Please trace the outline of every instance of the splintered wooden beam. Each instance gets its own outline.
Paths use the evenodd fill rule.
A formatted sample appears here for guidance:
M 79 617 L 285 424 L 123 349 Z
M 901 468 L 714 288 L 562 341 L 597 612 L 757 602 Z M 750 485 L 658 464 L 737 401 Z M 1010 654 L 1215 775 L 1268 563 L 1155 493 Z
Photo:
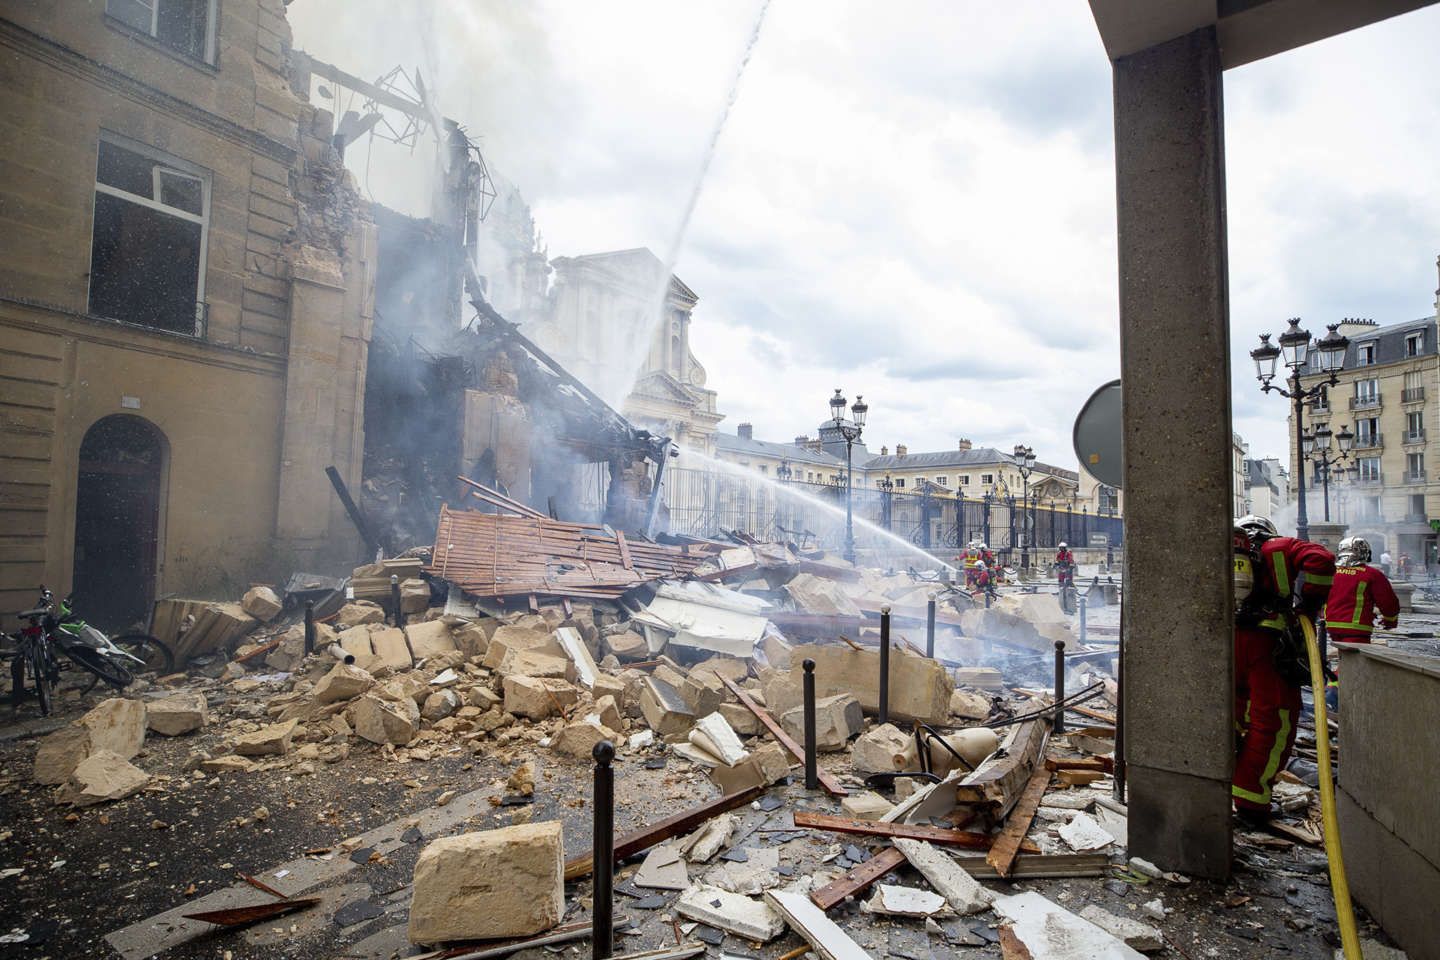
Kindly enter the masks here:
M 1074 759 L 1046 758 L 1045 763 L 1046 769 L 1051 771 L 1072 770 L 1091 771 L 1105 773 L 1114 773 L 1114 761 L 1112 757 L 1093 757 L 1091 758 Z
M 720 680 L 776 739 L 802 764 L 805 760 L 805 753 L 803 747 L 787 734 L 768 712 L 757 704 L 736 684 L 728 678 L 720 676 Z M 849 796 L 848 791 L 825 770 L 819 768 L 817 772 L 820 785 L 830 796 L 841 797 Z
M 757 785 L 718 798 L 700 806 L 677 814 L 616 839 L 614 846 L 615 857 L 618 861 L 643 851 L 665 840 L 689 831 L 718 815 L 749 803 L 763 794 L 767 788 Z M 583 878 L 593 872 L 593 855 L 588 853 L 566 861 L 564 878 L 568 881 Z
M 893 846 L 888 846 L 875 854 L 868 860 L 858 865 L 842 876 L 809 894 L 811 901 L 823 910 L 827 910 L 849 897 L 866 890 L 877 880 L 892 871 L 906 860 L 900 850 Z
M 194 913 L 182 915 L 184 919 L 196 920 L 226 927 L 238 927 L 270 919 L 309 908 L 320 903 L 322 898 L 304 898 L 281 900 L 263 904 Z
M 1013 807 L 999 836 L 987 854 L 987 863 L 1002 877 L 1008 878 L 1016 855 L 1019 851 L 1050 781 L 1051 771 L 1040 764 L 1034 771 L 1017 803 Z
M 794 811 L 793 820 L 796 827 L 825 830 L 831 832 L 892 838 L 906 838 L 983 851 L 990 849 L 994 838 L 983 833 L 922 825 L 863 820 L 833 816 L 812 811 Z M 1039 852 L 1039 848 L 1032 844 L 1025 844 L 1026 852 Z
M 1013 731 L 1001 745 L 1002 749 L 964 778 L 956 787 L 956 799 L 959 804 L 972 803 L 985 805 L 997 820 L 1005 816 L 1018 799 L 1035 768 L 1042 765 L 1041 759 L 1049 730 L 1049 720 L 1037 719 L 1014 726 Z

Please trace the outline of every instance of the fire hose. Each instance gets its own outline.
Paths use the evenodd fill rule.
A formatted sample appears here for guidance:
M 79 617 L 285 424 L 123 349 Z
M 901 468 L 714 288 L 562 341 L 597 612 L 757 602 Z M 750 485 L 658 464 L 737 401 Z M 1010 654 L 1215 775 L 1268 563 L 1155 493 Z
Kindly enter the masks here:
M 1301 616 L 1300 620 L 1308 655 L 1313 695 L 1324 841 L 1327 854 L 1332 892 L 1345 960 L 1363 960 L 1343 859 L 1336 815 L 1336 804 L 1331 763 L 1327 713 L 1324 695 L 1326 687 L 1315 626 L 1309 617 Z

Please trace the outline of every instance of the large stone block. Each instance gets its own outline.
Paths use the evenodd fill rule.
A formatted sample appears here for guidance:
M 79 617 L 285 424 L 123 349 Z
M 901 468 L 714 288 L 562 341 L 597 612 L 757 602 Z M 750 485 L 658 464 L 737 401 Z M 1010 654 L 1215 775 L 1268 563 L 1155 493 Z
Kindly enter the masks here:
M 421 853 L 415 867 L 408 931 L 411 942 L 422 944 L 535 935 L 556 925 L 564 914 L 564 856 L 561 823 L 549 820 L 433 840 Z
M 845 749 L 850 738 L 863 728 L 863 714 L 859 702 L 847 693 L 816 699 L 816 749 L 823 752 L 833 752 Z M 786 732 L 799 743 L 804 744 L 804 706 L 791 709 L 781 716 L 780 721 Z
M 433 620 L 425 622 L 408 625 L 403 629 L 416 659 L 421 660 L 456 651 L 457 647 L 450 628 L 443 620 Z
M 553 639 L 549 631 L 516 625 L 505 625 L 496 629 L 490 638 L 482 665 L 493 669 L 497 668 L 511 650 L 540 649 L 558 656 L 564 656 L 564 652 Z
M 316 703 L 325 704 L 347 701 L 368 691 L 375 683 L 373 676 L 366 670 L 354 664 L 337 663 L 314 687 L 312 695 Z
M 914 737 L 889 723 L 876 727 L 864 733 L 856 740 L 852 753 L 852 766 L 858 772 L 867 774 L 896 772 L 919 769 L 917 752 Z
M 200 730 L 208 720 L 208 705 L 204 694 L 197 692 L 177 694 L 150 702 L 147 708 L 147 722 L 149 730 L 165 736 L 176 736 Z
M 149 780 L 149 775 L 133 765 L 125 758 L 109 750 L 100 749 L 80 763 L 73 772 L 65 794 L 66 799 L 78 807 L 125 798 L 141 790 Z
M 127 760 L 137 755 L 143 745 L 146 729 L 146 707 L 142 701 L 117 697 L 107 699 L 81 717 L 78 723 L 90 733 L 90 750 L 92 754 L 101 750 L 109 750 Z
M 572 666 L 570 659 L 537 649 L 510 649 L 495 670 L 503 677 L 515 675 L 521 676 L 565 679 L 571 674 Z
M 89 731 L 77 723 L 53 732 L 42 739 L 34 761 L 33 778 L 36 783 L 53 786 L 66 783 L 78 765 L 91 754 L 91 740 Z
M 579 692 L 574 686 L 563 680 L 548 678 L 536 678 L 520 676 L 511 676 L 504 679 L 504 709 L 508 713 L 534 720 L 541 720 L 557 714 L 564 708 L 578 702 Z
M 613 744 L 619 741 L 619 734 L 601 724 L 583 720 L 568 724 L 555 734 L 551 742 L 551 748 L 559 754 L 581 760 L 590 760 L 595 746 L 603 740 L 608 740 Z
M 377 662 L 396 670 L 408 670 L 414 665 L 403 629 L 391 627 L 372 630 L 370 640 Z
M 244 611 L 263 623 L 267 623 L 276 617 L 283 608 L 283 603 L 274 590 L 267 586 L 256 586 L 247 591 L 242 597 L 241 606 Z
M 945 668 L 939 662 L 898 649 L 892 649 L 890 659 L 889 711 L 892 718 L 903 720 L 919 719 L 934 724 L 944 725 L 948 721 L 950 696 L 954 687 Z M 879 651 L 869 649 L 858 650 L 845 645 L 805 644 L 793 649 L 792 663 L 799 665 L 807 658 L 816 660 L 815 676 L 817 697 L 849 693 L 857 699 L 866 712 L 877 712 L 879 700 Z M 794 683 L 799 685 L 802 674 L 797 665 L 790 670 Z M 767 684 L 766 697 L 769 704 L 770 688 Z
M 655 734 L 671 742 L 685 740 L 696 719 L 695 715 L 675 688 L 657 677 L 644 677 L 639 698 L 640 709 L 646 722 Z
M 292 738 L 298 721 L 293 719 L 284 722 L 266 725 L 259 730 L 239 735 L 234 741 L 235 752 L 242 756 L 286 755 L 291 747 Z
M 349 709 L 350 721 L 357 735 L 372 743 L 404 745 L 410 743 L 420 731 L 420 711 L 413 699 L 408 697 L 397 700 L 386 700 L 372 694 L 367 694 L 354 702 Z
M 369 601 L 354 601 L 342 607 L 336 618 L 336 628 L 343 631 L 361 624 L 380 624 L 385 622 L 385 616 L 384 611 L 379 605 Z

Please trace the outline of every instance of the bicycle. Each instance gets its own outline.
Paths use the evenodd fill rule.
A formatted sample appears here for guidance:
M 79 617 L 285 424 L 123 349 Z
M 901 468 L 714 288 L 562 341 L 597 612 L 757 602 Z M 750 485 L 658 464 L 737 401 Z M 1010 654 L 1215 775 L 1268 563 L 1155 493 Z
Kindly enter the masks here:
M 59 666 L 54 656 L 48 633 L 43 626 L 43 619 L 48 613 L 48 606 L 20 612 L 17 617 L 30 622 L 18 634 L 5 636 L 15 642 L 16 647 L 11 666 L 12 688 L 12 706 L 17 709 L 25 693 L 25 675 L 28 670 L 42 716 L 49 716 L 53 705 L 53 689 L 59 678 Z
M 53 684 L 58 678 L 58 662 L 53 654 L 56 649 L 91 675 L 91 682 L 80 691 L 87 694 L 101 680 L 120 691 L 134 682 L 133 666 L 169 673 L 173 670 L 174 657 L 169 648 L 155 637 L 137 631 L 121 635 L 112 640 L 101 631 L 81 620 L 72 609 L 73 596 L 64 598 L 57 607 L 50 591 L 42 586 L 40 605 L 19 615 L 31 623 L 22 632 L 30 648 L 41 647 L 45 656 L 36 663 L 53 665 L 51 670 L 40 670 L 36 675 Z M 14 696 L 17 703 L 22 691 L 23 671 L 12 664 L 12 679 L 15 683 Z M 37 685 L 37 694 L 49 698 L 50 692 L 43 681 Z M 42 702 L 42 712 L 48 712 L 48 705 Z

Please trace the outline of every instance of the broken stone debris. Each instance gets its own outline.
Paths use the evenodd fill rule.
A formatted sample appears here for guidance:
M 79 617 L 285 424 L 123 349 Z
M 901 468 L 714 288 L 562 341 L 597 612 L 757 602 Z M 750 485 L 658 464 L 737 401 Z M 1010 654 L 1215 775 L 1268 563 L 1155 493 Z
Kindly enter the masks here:
M 860 702 L 847 693 L 821 698 L 817 697 L 815 704 L 816 722 L 816 750 L 823 752 L 833 752 L 845 749 L 850 738 L 860 732 L 864 721 Z M 804 744 L 804 705 L 786 711 L 779 719 L 784 730 L 798 743 Z
M 63 795 L 64 799 L 76 806 L 86 806 L 121 799 L 139 791 L 149 782 L 149 775 L 132 764 L 127 759 L 108 749 L 99 749 L 79 763 L 72 773 Z
M 1092 923 L 1135 950 L 1146 953 L 1162 950 L 1165 946 L 1163 936 L 1158 928 L 1133 918 L 1114 914 L 1097 905 L 1091 904 L 1081 910 L 1078 916 Z
M 711 754 L 722 764 L 732 766 L 748 758 L 748 753 L 741 742 L 739 737 L 720 713 L 716 712 L 701 718 L 687 735 L 691 743 Z
M 852 765 L 856 771 L 864 773 L 886 773 L 918 769 L 917 753 L 914 737 L 889 723 L 872 728 L 858 737 L 852 751 Z
M 893 810 L 895 805 L 873 791 L 862 791 L 843 798 L 841 802 L 842 812 L 848 817 L 864 820 L 879 820 Z
M 411 942 L 419 944 L 533 935 L 556 925 L 564 914 L 564 859 L 561 823 L 550 820 L 432 840 L 421 853 L 415 867 L 408 931 Z
M 208 718 L 208 706 L 204 693 L 179 693 L 149 702 L 146 708 L 147 725 L 149 730 L 165 736 L 179 736 L 202 729 Z
M 370 693 L 351 703 L 348 712 L 349 720 L 357 735 L 372 743 L 403 745 L 409 744 L 420 731 L 420 711 L 412 698 L 386 699 Z
M 993 904 L 996 912 L 1010 923 L 1011 931 L 1019 942 L 1035 957 L 1070 956 L 1091 958 L 1095 960 L 1139 960 L 1143 955 L 1091 921 L 1082 918 L 1034 891 L 996 897 Z
M 873 896 L 861 906 L 863 911 L 876 914 L 915 918 L 927 918 L 948 913 L 946 900 L 938 894 L 919 888 L 888 884 L 876 884 Z
M 675 907 L 677 913 L 752 941 L 767 942 L 780 935 L 785 925 L 780 915 L 767 904 L 744 895 L 734 893 L 710 886 L 698 886 L 686 891 L 677 901 Z
M 108 751 L 126 760 L 136 757 L 143 745 L 147 727 L 147 709 L 141 701 L 122 698 L 110 698 L 98 705 L 69 726 L 53 732 L 42 739 L 34 761 L 33 778 L 39 784 L 56 786 L 66 784 L 75 770 L 86 758 L 100 751 Z
M 933 845 L 922 841 L 905 838 L 895 838 L 894 844 L 910 863 L 945 900 L 957 914 L 968 915 L 988 909 L 994 897 L 952 858 Z

